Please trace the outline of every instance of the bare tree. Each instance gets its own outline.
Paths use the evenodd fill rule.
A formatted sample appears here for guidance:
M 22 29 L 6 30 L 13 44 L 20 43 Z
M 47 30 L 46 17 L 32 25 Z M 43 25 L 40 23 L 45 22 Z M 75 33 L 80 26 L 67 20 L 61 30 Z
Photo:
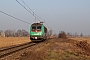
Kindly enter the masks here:
M 53 35 L 52 34 L 52 30 L 49 30 L 49 36 Z
M 0 36 L 1 34 L 2 32 L 3 34 L 3 30 L 0 30 Z
M 84 36 L 82 32 L 80 35 L 80 37 L 83 37 Z
M 6 37 L 14 37 L 15 35 L 15 30 L 12 30 L 8 29 L 4 31 Z
M 22 36 L 28 36 L 29 34 L 26 30 L 22 29 Z
M 29 36 L 29 32 L 27 32 L 27 31 L 23 29 L 22 30 L 18 29 L 20 30 L 16 30 L 18 31 L 14 34 L 18 37 L 22 37 Z
M 20 37 L 29 36 L 29 32 L 25 31 L 27 30 L 21 29 L 23 30 L 18 29 L 17 31 L 8 29 L 4 31 L 4 32 L 7 38 L 8 37 Z M 2 32 L 2 31 L 1 30 L 1 32 Z
M 5 30 L 4 32 L 7 38 L 8 37 L 11 35 L 10 30 Z
M 19 30 L 17 30 L 16 35 L 17 37 L 21 37 L 22 36 L 22 32 L 19 28 Z
M 69 33 L 65 34 L 68 36 L 66 37 L 73 37 L 72 33 L 67 32 Z

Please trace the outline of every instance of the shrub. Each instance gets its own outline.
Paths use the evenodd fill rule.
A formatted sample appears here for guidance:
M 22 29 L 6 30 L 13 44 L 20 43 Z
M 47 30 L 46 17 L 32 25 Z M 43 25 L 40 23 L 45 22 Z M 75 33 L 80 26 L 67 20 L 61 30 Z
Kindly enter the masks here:
M 67 38 L 66 33 L 63 31 L 62 31 L 58 34 L 58 38 L 68 39 Z

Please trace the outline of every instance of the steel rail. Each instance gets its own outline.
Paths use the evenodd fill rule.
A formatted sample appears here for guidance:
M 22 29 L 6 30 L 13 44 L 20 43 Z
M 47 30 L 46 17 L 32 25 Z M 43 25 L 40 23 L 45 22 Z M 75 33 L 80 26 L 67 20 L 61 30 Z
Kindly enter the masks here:
M 30 42 L 28 43 L 22 44 L 15 46 L 8 47 L 6 48 L 0 49 L 0 58 L 4 57 L 16 52 L 29 47 L 37 44 L 38 43 L 34 43 Z

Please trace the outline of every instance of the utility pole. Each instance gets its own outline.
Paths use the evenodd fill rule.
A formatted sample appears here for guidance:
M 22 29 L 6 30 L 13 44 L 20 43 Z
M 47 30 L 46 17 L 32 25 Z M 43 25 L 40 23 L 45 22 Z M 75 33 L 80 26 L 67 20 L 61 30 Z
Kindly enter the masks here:
M 35 24 L 36 22 L 36 15 L 35 17 Z

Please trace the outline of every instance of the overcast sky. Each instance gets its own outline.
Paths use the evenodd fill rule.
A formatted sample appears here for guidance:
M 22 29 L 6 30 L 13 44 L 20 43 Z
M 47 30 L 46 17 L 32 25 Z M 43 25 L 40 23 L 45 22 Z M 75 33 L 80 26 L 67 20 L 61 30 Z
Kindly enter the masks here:
M 50 28 L 52 28 L 57 34 L 60 31 L 70 32 L 71 33 L 75 33 L 75 32 L 79 34 L 82 33 L 86 35 L 90 35 L 90 0 L 24 0 L 25 3 L 40 17 L 45 20 Z M 2 11 L 11 15 L 22 20 L 32 24 L 34 21 L 34 17 L 21 6 L 14 0 L 1 0 L 0 3 L 0 11 Z M 0 12 L 0 30 L 13 29 L 17 30 L 18 29 L 25 29 L 25 30 L 29 31 L 30 24 L 27 24 L 17 20 L 6 15 Z M 22 0 L 17 0 L 21 3 L 25 6 L 22 2 Z M 47 26 L 46 24 L 45 25 Z

